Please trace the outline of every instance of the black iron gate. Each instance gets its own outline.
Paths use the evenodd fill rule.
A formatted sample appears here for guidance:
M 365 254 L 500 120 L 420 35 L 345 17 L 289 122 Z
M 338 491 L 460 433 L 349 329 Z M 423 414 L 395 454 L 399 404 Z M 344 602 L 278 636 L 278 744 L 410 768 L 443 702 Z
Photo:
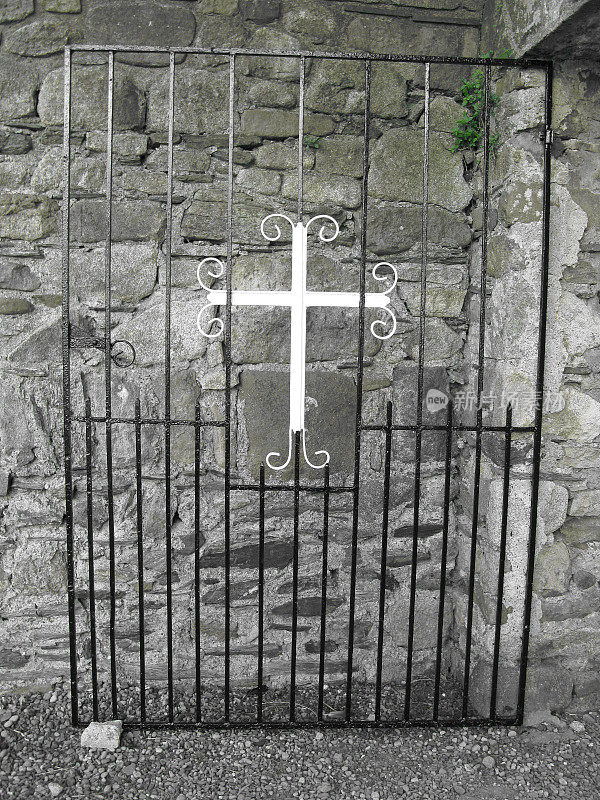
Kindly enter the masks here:
M 552 63 L 538 60 L 467 59 L 317 52 L 293 53 L 190 48 L 170 49 L 82 46 L 66 48 L 64 66 L 64 116 L 63 311 L 62 315 L 66 515 L 72 723 L 85 724 L 92 719 L 124 718 L 126 725 L 167 726 L 331 725 L 388 726 L 497 722 L 520 724 L 524 709 L 537 518 L 548 275 L 551 78 Z M 306 453 L 303 430 L 294 427 L 289 436 L 293 476 L 287 483 L 266 477 L 269 471 L 261 463 L 258 480 L 242 480 L 236 472 L 232 444 L 232 272 L 234 208 L 235 102 L 236 62 L 245 57 L 288 58 L 297 62 L 299 92 L 297 221 L 303 221 L 304 90 L 307 62 L 318 59 L 356 62 L 364 67 L 363 154 L 359 276 L 353 478 L 349 485 L 330 483 L 330 465 L 324 464 L 319 478 L 302 478 L 301 455 Z M 382 63 L 422 64 L 424 90 L 422 240 L 421 248 L 416 420 L 398 424 L 390 401 L 382 421 L 367 424 L 363 418 L 365 342 L 370 103 L 371 66 Z M 175 89 L 177 55 L 217 55 L 229 63 L 226 230 L 225 287 L 212 303 L 223 307 L 224 417 L 213 420 L 204 419 L 197 399 L 195 417 L 177 419 L 171 415 L 171 314 Z M 543 140 L 543 204 L 535 420 L 531 426 L 513 426 L 511 405 L 502 424 L 485 424 L 483 412 L 490 162 L 490 120 L 493 110 L 492 69 L 528 68 L 545 74 Z M 458 420 L 452 399 L 447 403 L 445 419 L 437 425 L 423 419 L 425 333 L 429 211 L 429 133 L 430 65 L 480 66 L 485 74 L 482 104 L 481 198 L 482 222 L 476 418 L 471 425 Z M 164 415 L 143 416 L 138 399 L 127 414 L 114 415 L 112 398 L 113 366 L 126 367 L 136 359 L 134 347 L 111 337 L 111 269 L 113 221 L 118 210 L 113 197 L 115 60 L 129 53 L 163 55 L 168 61 L 167 179 L 165 240 Z M 74 59 L 92 53 L 106 60 L 108 80 L 107 111 L 103 333 L 98 336 L 75 327 L 70 306 L 72 117 L 72 80 Z M 475 582 L 478 539 L 482 445 L 491 434 L 502 440 L 502 512 L 488 715 L 474 714 L 470 704 Z M 497 709 L 511 459 L 515 436 L 521 440 L 531 437 L 531 507 L 528 534 L 522 631 L 515 706 L 508 717 Z M 143 494 L 142 454 L 144 430 L 160 428 L 164 436 L 164 480 L 165 630 L 166 693 L 153 707 L 148 698 L 145 629 Z M 216 688 L 204 677 L 201 610 L 202 484 L 201 454 L 204 431 L 224 431 L 223 507 L 224 596 L 222 683 Z M 390 493 L 392 487 L 393 441 L 398 434 L 414 436 L 414 480 L 405 668 L 403 680 L 386 681 L 384 660 Z M 174 429 L 194 432 L 193 533 L 194 576 L 192 589 L 193 671 L 187 678 L 189 704 L 183 713 L 173 643 L 172 487 L 171 442 Z M 424 434 L 437 433 L 443 442 L 444 482 L 436 635 L 433 659 L 425 693 L 413 676 L 415 631 L 419 624 L 416 606 Z M 366 432 L 379 436 L 383 451 L 381 475 L 382 498 L 374 669 L 365 686 L 355 681 L 359 504 L 361 489 L 361 439 Z M 135 503 L 137 526 L 137 675 L 135 695 L 126 694 L 120 671 L 117 572 L 122 566 L 115 534 L 113 432 L 117 425 L 134 430 Z M 452 668 L 458 695 L 444 714 L 440 709 L 449 686 L 445 666 L 449 516 L 455 438 L 465 433 L 474 436 L 474 462 L 464 638 L 461 666 Z M 278 689 L 265 684 L 266 546 L 265 503 L 274 496 L 291 497 L 293 522 L 289 640 L 289 675 Z M 245 566 L 255 571 L 257 612 L 256 677 L 241 693 L 231 679 L 232 644 L 232 575 L 236 568 L 231 539 L 233 532 L 232 497 L 241 491 L 255 497 L 258 540 L 256 558 Z M 319 628 L 313 684 L 308 690 L 298 685 L 299 577 L 302 497 L 319 498 L 321 543 Z M 343 658 L 345 675 L 333 694 L 326 672 L 329 590 L 330 507 L 334 497 L 348 497 L 352 509 L 349 535 L 347 647 Z M 71 374 L 74 351 L 94 347 L 104 350 L 105 409 L 94 414 L 88 397 L 80 414 L 73 411 Z M 98 590 L 95 569 L 94 493 L 100 484 L 108 506 L 107 589 Z M 107 682 L 103 681 L 99 653 L 101 636 L 107 638 Z M 102 634 L 97 631 L 98 604 L 107 604 L 108 625 Z M 77 542 L 74 522 L 88 530 L 85 541 Z M 83 627 L 75 617 L 82 602 L 88 615 Z M 87 561 L 87 570 L 77 570 L 77 553 Z M 74 504 L 74 493 L 85 497 L 83 505 Z M 93 457 L 103 448 L 101 469 Z

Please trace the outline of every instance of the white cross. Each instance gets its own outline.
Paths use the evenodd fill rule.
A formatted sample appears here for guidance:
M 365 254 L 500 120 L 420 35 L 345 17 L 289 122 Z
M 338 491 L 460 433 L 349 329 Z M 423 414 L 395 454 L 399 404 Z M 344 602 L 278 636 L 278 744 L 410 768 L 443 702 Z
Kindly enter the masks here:
M 311 468 L 319 469 L 329 463 L 330 457 L 326 450 L 315 451 L 315 456 L 324 455 L 323 463 L 313 464 L 307 456 L 304 418 L 305 410 L 306 318 L 306 308 L 311 307 L 360 307 L 360 292 L 313 292 L 306 289 L 307 265 L 307 230 L 314 221 L 321 219 L 334 224 L 334 234 L 328 237 L 325 233 L 325 223 L 320 227 L 319 236 L 323 242 L 332 242 L 340 232 L 336 221 L 328 215 L 319 215 L 312 218 L 305 225 L 301 222 L 295 223 L 284 214 L 274 213 L 263 218 L 260 231 L 267 241 L 277 241 L 281 235 L 280 227 L 274 221 L 275 235 L 267 235 L 264 225 L 267 221 L 278 217 L 286 220 L 292 227 L 292 283 L 290 291 L 232 291 L 231 304 L 237 306 L 247 305 L 258 306 L 289 307 L 291 311 L 291 345 L 289 391 L 289 433 L 288 456 L 283 464 L 275 465 L 272 458 L 281 458 L 281 452 L 270 452 L 266 458 L 266 463 L 272 470 L 284 470 L 292 459 L 292 441 L 294 432 L 301 432 L 304 458 Z M 197 322 L 199 331 L 207 338 L 216 338 L 222 333 L 224 325 L 221 319 L 213 318 L 205 331 L 200 318 L 207 307 L 226 305 L 228 293 L 224 290 L 211 290 L 202 280 L 201 269 L 208 261 L 218 264 L 218 271 L 207 273 L 215 279 L 223 276 L 225 269 L 223 263 L 217 257 L 206 257 L 198 265 L 198 279 L 200 284 L 208 293 L 207 297 L 208 303 L 199 311 Z M 381 293 L 365 293 L 365 307 L 384 309 L 392 319 L 392 328 L 388 333 L 380 334 L 375 331 L 376 325 L 385 328 L 386 322 L 376 319 L 371 325 L 371 333 L 378 339 L 389 339 L 396 331 L 396 319 L 389 306 L 391 293 L 398 280 L 396 268 L 387 262 L 380 262 L 374 266 L 372 274 L 377 281 L 384 281 L 386 277 L 377 271 L 382 267 L 388 267 L 394 272 L 394 282 L 390 288 Z M 209 333 L 214 324 L 217 328 L 216 332 Z

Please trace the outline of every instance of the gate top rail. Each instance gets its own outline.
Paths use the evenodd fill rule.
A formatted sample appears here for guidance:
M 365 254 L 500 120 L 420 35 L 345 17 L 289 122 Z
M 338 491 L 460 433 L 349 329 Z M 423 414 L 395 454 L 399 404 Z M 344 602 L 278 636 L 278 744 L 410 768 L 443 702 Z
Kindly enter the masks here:
M 338 52 L 301 50 L 293 51 L 284 50 L 278 51 L 260 49 L 184 47 L 160 47 L 124 45 L 76 44 L 64 46 L 65 52 L 147 53 L 219 55 L 232 56 L 316 58 L 338 60 L 358 60 L 378 62 L 394 62 L 469 65 L 476 66 L 481 65 L 515 67 L 531 67 L 549 69 L 552 63 L 551 59 L 527 58 L 499 58 L 438 56 L 369 53 L 364 51 L 342 51 Z

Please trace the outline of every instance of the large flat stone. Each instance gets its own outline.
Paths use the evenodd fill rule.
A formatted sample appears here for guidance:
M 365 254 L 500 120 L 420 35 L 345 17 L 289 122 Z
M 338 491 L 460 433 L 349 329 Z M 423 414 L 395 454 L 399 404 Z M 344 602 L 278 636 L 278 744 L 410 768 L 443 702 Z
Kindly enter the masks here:
M 282 540 L 272 541 L 266 540 L 264 550 L 264 568 L 281 568 L 286 566 L 291 562 L 293 555 L 293 548 L 291 540 Z M 259 548 L 257 543 L 249 543 L 239 546 L 232 547 L 230 551 L 230 563 L 232 567 L 254 569 L 258 568 Z M 225 552 L 222 548 L 210 546 L 200 558 L 200 569 L 224 567 L 225 561 Z
M 269 139 L 285 139 L 289 137 L 297 137 L 299 130 L 299 116 L 297 112 L 293 111 L 265 108 L 263 109 L 250 109 L 242 112 L 241 119 L 241 131 L 247 134 L 256 135 Z M 321 114 L 306 114 L 304 121 L 304 135 L 325 136 L 335 132 L 335 123 L 331 117 Z
M 58 210 L 56 203 L 40 196 L 35 195 L 14 193 L 4 195 L 0 200 L 0 236 L 9 239 L 21 239 L 31 241 L 41 240 L 57 230 Z
M 228 97 L 229 93 L 228 74 L 225 70 L 209 71 L 184 67 L 176 71 L 174 102 L 174 125 L 176 131 L 191 134 L 222 134 L 227 132 L 229 116 L 228 109 Z M 166 131 L 168 126 L 168 112 L 169 80 L 168 75 L 164 75 L 151 85 L 149 93 L 147 127 L 149 131 Z
M 6 121 L 33 114 L 35 110 L 35 96 L 39 83 L 36 72 L 29 68 L 27 64 L 3 56 L 0 60 L 0 120 Z
M 188 46 L 193 43 L 196 27 L 196 19 L 191 9 L 176 4 L 135 2 L 121 1 L 117 3 L 102 3 L 90 9 L 87 15 L 87 26 L 86 41 L 92 44 L 105 44 L 156 47 Z M 169 60 L 168 54 L 129 54 L 118 54 L 119 60 L 129 63 L 156 66 L 168 64 Z
M 165 221 L 165 213 L 162 207 L 149 201 L 129 201 L 121 200 L 117 208 L 113 209 L 112 220 L 112 242 L 129 241 L 140 241 L 157 238 Z M 72 241 L 76 243 L 88 243 L 106 240 L 106 203 L 102 200 L 86 200 L 73 202 L 71 214 L 71 231 Z
M 0 8 L 0 24 L 11 22 L 19 21 L 34 13 L 34 0 L 4 0 Z
M 423 201 L 423 164 L 424 158 L 422 133 L 405 128 L 389 130 L 373 145 L 369 175 L 369 193 L 378 199 L 418 203 Z M 452 211 L 461 211 L 468 206 L 472 198 L 472 190 L 464 179 L 461 155 L 451 152 L 452 138 L 444 134 L 431 133 L 429 145 L 429 202 Z
M 307 452 L 311 454 L 320 449 L 328 450 L 331 458 L 330 465 L 332 473 L 348 473 L 353 469 L 356 389 L 352 378 L 334 373 L 308 371 L 306 377 L 306 392 L 309 399 L 306 412 Z M 285 372 L 270 372 L 247 369 L 241 374 L 240 399 L 244 405 L 245 424 L 248 437 L 248 451 L 245 457 L 247 466 L 254 475 L 258 474 L 260 462 L 265 462 L 267 454 L 273 451 L 282 451 L 284 460 L 287 454 L 289 422 L 289 374 Z M 302 465 L 302 470 L 314 477 L 315 471 Z M 291 465 L 282 475 L 289 477 Z
M 71 89 L 71 130 L 106 130 L 107 106 L 107 67 L 73 67 Z M 135 85 L 130 77 L 117 70 L 115 75 L 114 90 L 114 130 L 141 128 L 145 120 L 145 94 Z M 38 102 L 38 113 L 43 124 L 47 126 L 63 126 L 63 68 L 48 73 L 41 86 Z
M 120 300 L 126 303 L 136 303 L 151 294 L 156 284 L 159 259 L 159 251 L 156 243 L 114 243 L 111 252 L 111 296 L 115 301 Z M 72 250 L 70 259 L 71 273 L 71 291 L 81 298 L 98 301 L 102 304 L 104 297 L 104 280 L 105 254 L 103 249 L 94 251 Z
M 379 255 L 405 252 L 422 240 L 422 206 L 414 204 L 399 204 L 388 202 L 382 202 L 369 208 L 367 235 L 367 243 L 370 250 Z M 471 243 L 471 231 L 463 214 L 452 213 L 446 209 L 430 205 L 428 215 L 428 241 L 430 245 L 438 245 L 444 248 L 465 248 Z
M 75 26 L 60 20 L 45 19 L 47 20 L 35 21 L 7 32 L 3 38 L 3 44 L 8 51 L 17 55 L 24 56 L 42 57 L 61 52 L 66 45 L 81 41 L 81 33 Z

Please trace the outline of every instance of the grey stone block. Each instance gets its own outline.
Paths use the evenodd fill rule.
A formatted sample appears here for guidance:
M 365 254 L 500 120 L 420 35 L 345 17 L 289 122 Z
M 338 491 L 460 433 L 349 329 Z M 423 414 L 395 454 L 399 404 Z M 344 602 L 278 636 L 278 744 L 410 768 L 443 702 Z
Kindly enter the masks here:
M 15 22 L 23 19 L 34 13 L 34 0 L 4 0 L 0 8 L 0 23 Z
M 71 122 L 71 130 L 106 130 L 107 104 L 107 67 L 91 66 L 89 67 L 74 67 L 72 71 Z M 117 69 L 114 84 L 114 130 L 139 129 L 145 122 L 145 97 L 143 92 L 137 87 L 129 76 Z M 38 102 L 38 113 L 43 124 L 47 126 L 63 126 L 63 68 L 50 72 L 42 82 Z
M 86 41 L 93 44 L 133 45 L 155 47 L 189 46 L 193 43 L 196 27 L 196 18 L 190 9 L 171 3 L 128 2 L 128 0 L 120 0 L 119 3 L 102 3 L 90 9 L 87 15 Z M 118 59 L 127 63 L 149 66 L 157 66 L 169 64 L 169 54 L 126 54 L 120 53 Z
M 150 201 L 134 201 L 121 200 L 113 206 L 112 223 L 112 242 L 133 241 L 141 241 L 158 237 L 165 223 L 165 213 L 162 207 Z M 71 234 L 73 242 L 82 243 L 102 242 L 106 237 L 106 201 L 85 199 L 73 203 L 71 214 Z
M 81 734 L 81 746 L 93 749 L 102 749 L 114 751 L 120 747 L 120 739 L 123 725 L 121 720 L 115 720 L 108 722 L 91 722 Z
M 78 29 L 63 20 L 49 20 L 36 21 L 15 29 L 8 31 L 3 38 L 5 47 L 9 52 L 23 56 L 43 57 L 61 52 L 66 45 L 81 41 L 82 37 Z

